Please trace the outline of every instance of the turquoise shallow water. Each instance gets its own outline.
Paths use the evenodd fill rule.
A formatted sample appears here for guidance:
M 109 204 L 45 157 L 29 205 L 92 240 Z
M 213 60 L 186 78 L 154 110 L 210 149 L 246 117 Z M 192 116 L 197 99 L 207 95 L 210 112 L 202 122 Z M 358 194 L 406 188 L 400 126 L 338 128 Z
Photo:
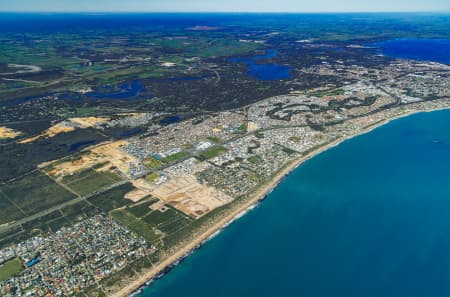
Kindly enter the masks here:
M 233 224 L 167 275 L 145 291 L 144 296 L 170 297 L 178 296 L 307 296 L 311 297 L 450 296 L 450 110 L 419 114 L 397 120 L 370 133 L 352 139 L 306 162 L 283 181 L 261 205 Z

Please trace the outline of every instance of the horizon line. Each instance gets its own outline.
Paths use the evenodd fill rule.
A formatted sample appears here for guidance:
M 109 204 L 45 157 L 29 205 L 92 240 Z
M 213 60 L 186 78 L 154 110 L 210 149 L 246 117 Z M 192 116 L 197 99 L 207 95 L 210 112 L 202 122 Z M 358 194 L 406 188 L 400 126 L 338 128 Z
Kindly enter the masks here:
M 427 11 L 412 10 L 398 11 L 338 11 L 340 10 L 332 11 L 121 11 L 117 10 L 105 11 L 39 11 L 14 10 L 8 11 L 9 10 L 0 11 L 0 13 L 34 14 L 193 14 L 191 13 L 198 14 L 334 14 L 355 14 L 359 13 L 376 14 L 386 13 L 391 14 L 400 13 L 409 14 L 413 13 L 422 14 L 430 13 L 437 14 L 449 14 L 450 10 L 446 11 L 431 10 Z

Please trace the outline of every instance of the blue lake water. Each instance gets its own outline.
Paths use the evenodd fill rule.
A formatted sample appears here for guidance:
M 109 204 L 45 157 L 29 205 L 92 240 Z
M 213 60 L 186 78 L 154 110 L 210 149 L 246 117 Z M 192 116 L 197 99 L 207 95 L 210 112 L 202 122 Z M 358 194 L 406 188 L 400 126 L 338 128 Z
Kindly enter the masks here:
M 104 98 L 113 99 L 127 99 L 136 97 L 139 93 L 145 91 L 145 88 L 140 80 L 133 80 L 118 86 L 118 89 L 113 90 L 109 92 L 97 91 L 91 92 L 86 94 L 88 97 L 98 99 L 106 99 Z
M 126 130 L 118 132 L 120 133 L 114 134 L 116 137 L 131 137 L 141 133 L 145 132 L 145 129 L 142 127 L 138 127 L 129 129 Z
M 74 152 L 78 150 L 83 147 L 86 147 L 95 143 L 97 142 L 94 140 L 85 140 L 87 141 L 82 141 L 74 143 L 69 146 L 69 152 Z
M 60 94 L 61 99 L 75 100 L 79 100 L 83 98 L 87 98 L 91 100 L 107 99 L 116 100 L 132 100 L 140 98 L 139 95 L 147 91 L 143 83 L 139 80 L 132 80 L 132 81 L 116 86 L 107 87 L 103 90 L 97 90 L 89 92 L 82 96 L 77 93 L 68 92 Z M 0 102 L 0 107 L 5 106 L 13 106 L 23 104 L 34 100 L 38 100 L 44 97 L 48 96 L 55 95 L 55 93 L 48 93 L 44 95 L 34 96 L 30 96 L 12 100 Z
M 381 48 L 384 54 L 391 57 L 409 59 L 440 62 L 441 63 L 450 64 L 450 39 L 395 39 L 387 41 L 373 44 L 371 45 Z
M 167 125 L 179 122 L 182 118 L 181 117 L 177 115 L 172 115 L 174 116 L 167 116 L 160 120 L 160 124 L 163 125 Z
M 306 162 L 283 181 L 260 206 L 233 224 L 167 275 L 145 290 L 143 296 L 163 297 L 184 296 L 268 296 L 349 297 L 450 296 L 450 186 L 450 110 L 419 114 L 395 121 L 372 132 L 352 139 Z
M 234 57 L 229 59 L 229 62 L 236 63 L 244 63 L 248 68 L 248 74 L 254 78 L 261 80 L 276 80 L 291 79 L 292 77 L 290 72 L 291 68 L 287 66 L 270 63 L 268 63 L 264 60 L 275 58 L 278 54 L 276 50 L 269 50 L 266 54 L 262 55 L 258 55 L 251 57 L 241 58 L 243 57 Z

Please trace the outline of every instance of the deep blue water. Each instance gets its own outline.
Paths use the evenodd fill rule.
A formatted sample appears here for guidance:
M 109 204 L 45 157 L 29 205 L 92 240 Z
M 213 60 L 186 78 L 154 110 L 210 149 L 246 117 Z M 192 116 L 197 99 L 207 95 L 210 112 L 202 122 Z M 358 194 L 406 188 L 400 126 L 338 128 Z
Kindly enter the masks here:
M 391 57 L 409 59 L 440 62 L 441 63 L 450 64 L 450 39 L 396 39 L 374 44 L 374 46 L 381 48 L 384 54 Z
M 141 92 L 145 91 L 145 87 L 140 80 L 132 80 L 132 81 L 119 85 L 117 89 L 105 92 L 101 91 L 96 91 L 85 94 L 90 98 L 99 99 L 106 99 L 104 98 L 113 99 L 133 99 Z
M 42 34 L 60 32 L 70 33 L 85 30 L 95 34 L 98 32 L 91 30 L 102 30 L 106 32 L 128 32 L 132 28 L 134 32 L 154 30 L 178 30 L 199 25 L 208 26 L 220 26 L 224 30 L 233 30 L 237 25 L 249 28 L 265 29 L 270 31 L 277 30 L 284 30 L 290 26 L 296 26 L 304 29 L 303 38 L 315 33 L 317 29 L 322 30 L 345 29 L 350 25 L 369 30 L 381 30 L 387 26 L 403 31 L 410 29 L 417 29 L 414 27 L 425 24 L 448 23 L 448 14 L 394 13 L 292 13 L 285 14 L 277 13 L 168 13 L 29 13 L 22 14 L 18 13 L 0 13 L 0 33 L 21 33 L 25 32 Z
M 178 122 L 182 119 L 180 116 L 176 115 L 172 116 L 170 116 L 164 117 L 164 118 L 160 120 L 160 124 L 163 125 L 167 125 L 172 124 Z
M 146 88 L 140 80 L 134 80 L 115 86 L 107 86 L 102 90 L 95 90 L 82 95 L 75 93 L 68 92 L 60 94 L 60 99 L 66 99 L 75 101 L 83 99 L 97 100 L 101 99 L 118 100 L 134 100 L 142 98 L 141 94 L 146 93 Z M 44 95 L 30 96 L 21 98 L 3 102 L 0 102 L 0 106 L 13 106 L 23 104 L 31 101 L 40 99 L 46 96 L 55 95 L 55 93 L 48 93 Z
M 243 57 L 234 57 L 229 59 L 230 62 L 235 63 L 244 63 L 248 68 L 248 74 L 253 77 L 260 80 L 278 80 L 289 79 L 293 77 L 290 73 L 291 68 L 287 66 L 270 63 L 265 62 L 264 60 L 275 58 L 278 54 L 276 50 L 269 50 L 266 54 L 262 55 L 258 55 L 251 57 L 241 58 Z
M 71 144 L 70 143 L 69 152 L 73 152 L 76 151 L 81 148 L 96 143 L 96 141 L 94 140 L 85 140 L 87 141 L 82 141 Z
M 26 103 L 34 100 L 38 100 L 44 97 L 49 96 L 52 94 L 48 93 L 44 95 L 33 96 L 29 96 L 11 100 L 7 101 L 0 101 L 0 107 L 5 107 L 14 106 Z
M 210 297 L 248 296 L 369 297 L 409 297 L 450 296 L 450 143 L 450 111 L 419 114 L 392 122 L 369 133 L 355 138 L 325 152 L 306 162 L 283 181 L 260 206 L 233 224 L 167 275 L 145 291 L 143 296 L 162 297 L 187 296 Z
M 119 85 L 115 87 L 110 86 L 106 86 L 103 90 L 96 90 L 82 95 L 69 92 L 63 93 L 59 97 L 63 99 L 74 100 L 74 101 L 86 98 L 93 100 L 104 99 L 131 100 L 140 99 L 139 95 L 147 91 L 143 83 L 139 80 L 132 80 L 132 81 Z M 21 98 L 2 102 L 0 102 L 0 107 L 5 106 L 13 106 L 23 104 L 31 101 L 40 99 L 46 96 L 54 95 L 56 93 L 48 93 L 44 95 L 30 96 Z
M 133 128 L 121 131 L 119 133 L 115 134 L 118 137 L 131 137 L 141 133 L 144 133 L 145 131 L 146 130 L 142 127 L 137 127 Z

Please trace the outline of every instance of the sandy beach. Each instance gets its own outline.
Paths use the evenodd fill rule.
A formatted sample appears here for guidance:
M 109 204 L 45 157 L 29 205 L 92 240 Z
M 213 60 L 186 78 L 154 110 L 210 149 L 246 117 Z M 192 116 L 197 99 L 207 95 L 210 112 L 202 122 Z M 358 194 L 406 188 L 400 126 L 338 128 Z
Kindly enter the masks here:
M 137 290 L 148 281 L 153 278 L 166 268 L 184 257 L 184 256 L 200 246 L 203 242 L 215 234 L 231 221 L 240 216 L 243 212 L 257 204 L 261 200 L 271 191 L 289 174 L 304 162 L 341 143 L 352 138 L 369 132 L 394 120 L 414 114 L 424 112 L 430 112 L 438 110 L 449 109 L 447 108 L 434 108 L 430 109 L 406 112 L 380 122 L 370 126 L 352 135 L 342 137 L 320 147 L 306 155 L 294 161 L 282 170 L 269 182 L 261 186 L 258 190 L 251 194 L 251 197 L 246 199 L 244 203 L 238 205 L 227 215 L 211 225 L 207 230 L 157 265 L 142 273 L 142 275 L 134 280 L 126 286 L 109 296 L 116 297 L 125 297 Z

